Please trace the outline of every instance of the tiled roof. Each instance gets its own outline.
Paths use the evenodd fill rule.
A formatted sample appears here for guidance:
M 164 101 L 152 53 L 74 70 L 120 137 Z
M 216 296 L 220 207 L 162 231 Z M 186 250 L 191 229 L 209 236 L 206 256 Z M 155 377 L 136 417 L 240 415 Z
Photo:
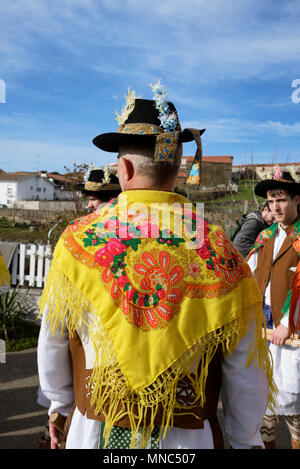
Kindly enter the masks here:
M 46 174 L 47 178 L 52 178 L 59 181 L 65 182 L 69 182 L 69 181 L 66 177 L 56 173 L 48 173 Z
M 0 180 L 9 180 L 14 181 L 26 178 L 33 176 L 39 176 L 39 174 L 38 173 L 26 172 L 18 171 L 20 172 L 14 172 L 4 173 L 6 172 L 0 173 Z

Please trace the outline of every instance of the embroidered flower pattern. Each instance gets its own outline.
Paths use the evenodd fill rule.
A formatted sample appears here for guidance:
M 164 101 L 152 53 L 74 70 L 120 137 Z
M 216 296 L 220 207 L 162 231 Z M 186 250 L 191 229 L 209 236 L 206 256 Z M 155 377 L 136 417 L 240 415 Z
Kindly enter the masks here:
M 183 222 L 189 233 L 184 239 L 167 229 L 163 229 L 144 217 L 128 214 L 126 221 L 116 215 L 114 210 L 110 211 L 109 207 L 118 203 L 118 199 L 113 199 L 102 216 L 93 214 L 71 223 L 64 235 L 65 245 L 76 259 L 90 268 L 99 270 L 104 287 L 118 307 L 122 310 L 127 321 L 142 331 L 156 330 L 164 327 L 177 313 L 184 297 L 211 298 L 219 296 L 232 289 L 239 280 L 250 275 L 250 269 L 221 229 L 213 228 L 206 220 L 192 212 L 183 214 Z M 193 244 L 183 257 L 182 245 L 188 241 Z
M 184 273 L 183 268 L 176 264 L 172 266 L 171 256 L 168 252 L 162 251 L 155 256 L 149 252 L 143 252 L 140 258 L 142 262 L 137 262 L 134 266 L 134 272 L 141 277 L 138 289 L 133 286 L 125 273 L 115 278 L 111 290 L 114 299 L 122 298 L 122 305 L 123 311 L 128 321 L 144 331 L 165 327 L 168 321 L 172 319 L 175 310 L 174 305 L 181 303 L 183 296 L 181 289 L 175 286 L 183 279 Z
M 248 255 L 247 259 L 249 259 L 253 253 L 254 252 L 262 246 L 263 246 L 264 242 L 265 239 L 272 238 L 275 234 L 277 229 L 278 223 L 276 222 L 265 230 L 261 231 L 254 243 L 252 248 Z
M 200 277 L 199 276 L 201 272 L 201 265 L 197 263 L 191 263 L 193 264 L 189 264 L 189 275 L 194 278 Z

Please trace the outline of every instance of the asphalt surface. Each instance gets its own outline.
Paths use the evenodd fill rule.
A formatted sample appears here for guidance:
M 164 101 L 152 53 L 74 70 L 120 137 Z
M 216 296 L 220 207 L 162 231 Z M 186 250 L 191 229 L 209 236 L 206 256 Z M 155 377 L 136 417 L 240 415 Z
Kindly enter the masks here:
M 0 363 L 0 449 L 38 449 L 37 439 L 43 434 L 47 420 L 47 409 L 40 406 L 37 402 L 38 381 L 37 366 L 36 348 L 20 351 L 7 353 L 5 356 L 5 363 Z M 278 427 L 276 443 L 278 449 L 290 449 L 290 444 L 289 433 L 284 420 L 280 417 Z M 218 414 L 222 428 L 223 426 L 222 409 L 220 405 Z M 225 436 L 225 444 L 228 449 L 228 444 Z

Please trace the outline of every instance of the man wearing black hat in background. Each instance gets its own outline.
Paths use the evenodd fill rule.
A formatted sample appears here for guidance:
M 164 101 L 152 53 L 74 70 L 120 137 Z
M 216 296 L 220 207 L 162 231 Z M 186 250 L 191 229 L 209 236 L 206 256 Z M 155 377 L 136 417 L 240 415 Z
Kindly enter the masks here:
M 98 210 L 105 206 L 107 202 L 114 198 L 118 196 L 121 191 L 118 178 L 113 174 L 110 173 L 109 168 L 105 167 L 104 170 L 95 167 L 92 164 L 90 169 L 88 169 L 84 183 L 77 184 L 76 189 L 82 192 L 82 195 L 88 198 L 88 203 L 87 208 L 93 211 Z
M 267 328 L 273 329 L 270 347 L 274 362 L 274 379 L 279 391 L 276 401 L 276 414 L 284 416 L 291 434 L 291 444 L 293 449 L 300 449 L 300 348 L 284 345 L 285 340 L 294 332 L 299 333 L 300 325 L 299 316 L 299 290 L 296 286 L 296 272 L 299 267 L 300 245 L 300 219 L 299 215 L 300 199 L 300 183 L 296 183 L 290 173 L 281 171 L 278 165 L 273 179 L 260 181 L 255 188 L 256 194 L 267 199 L 271 210 L 276 222 L 259 235 L 249 256 L 249 264 L 256 278 L 264 303 L 264 310 L 267 322 Z M 266 447 L 271 449 L 275 447 L 275 433 L 276 417 L 268 408 L 261 431 Z

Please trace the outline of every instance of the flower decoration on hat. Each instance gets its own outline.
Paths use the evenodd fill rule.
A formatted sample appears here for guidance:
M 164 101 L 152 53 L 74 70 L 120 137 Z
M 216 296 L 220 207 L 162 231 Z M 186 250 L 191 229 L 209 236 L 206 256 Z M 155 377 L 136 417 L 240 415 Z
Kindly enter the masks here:
M 126 103 L 121 111 L 121 115 L 116 112 L 116 119 L 119 124 L 119 125 L 123 125 L 126 121 L 133 110 L 135 105 L 135 100 L 141 96 L 136 96 L 135 90 L 131 91 L 129 87 L 128 89 L 128 93 L 127 97 L 125 94 Z
M 96 169 L 95 164 L 91 162 L 88 167 L 87 170 L 84 175 L 84 182 L 87 182 L 89 180 L 90 174 L 92 171 Z
M 111 175 L 110 168 L 106 165 L 103 170 L 104 172 L 104 176 L 102 180 L 102 183 L 105 184 L 109 184 L 111 182 L 110 173 Z
M 156 104 L 156 108 L 159 112 L 159 117 L 162 126 L 165 132 L 170 132 L 175 131 L 178 125 L 178 121 L 176 113 L 171 112 L 167 101 L 165 88 L 161 84 L 159 79 L 155 85 L 150 84 L 151 89 L 152 87 L 154 100 Z
M 277 180 L 281 180 L 282 176 L 282 171 L 277 163 L 275 166 L 275 173 L 273 179 Z
M 292 166 L 290 169 L 290 173 L 293 179 L 297 182 L 297 180 L 298 178 L 294 167 Z

